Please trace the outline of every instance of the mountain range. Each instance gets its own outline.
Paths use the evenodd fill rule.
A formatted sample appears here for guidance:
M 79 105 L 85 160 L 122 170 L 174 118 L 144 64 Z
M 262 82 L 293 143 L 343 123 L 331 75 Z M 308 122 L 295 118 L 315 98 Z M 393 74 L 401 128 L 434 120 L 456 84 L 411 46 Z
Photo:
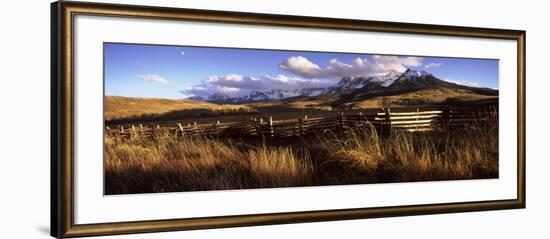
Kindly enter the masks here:
M 275 89 L 263 91 L 253 91 L 248 95 L 237 97 L 232 97 L 218 93 L 213 94 L 206 98 L 195 96 L 187 98 L 189 100 L 200 101 L 204 101 L 221 104 L 237 104 L 286 99 L 310 97 L 338 96 L 339 101 L 346 102 L 367 99 L 380 96 L 390 96 L 408 93 L 423 90 L 446 90 L 466 92 L 474 94 L 487 95 L 498 95 L 498 90 L 461 85 L 441 80 L 428 72 L 408 69 L 402 73 L 391 71 L 370 76 L 352 77 L 343 77 L 336 85 L 325 88 L 308 88 L 292 90 L 287 90 Z

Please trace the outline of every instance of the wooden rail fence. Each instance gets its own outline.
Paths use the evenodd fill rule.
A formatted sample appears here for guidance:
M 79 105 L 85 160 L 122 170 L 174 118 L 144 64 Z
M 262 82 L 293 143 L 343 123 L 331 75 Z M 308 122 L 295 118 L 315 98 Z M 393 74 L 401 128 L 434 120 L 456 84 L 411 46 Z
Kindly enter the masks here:
M 404 108 L 396 109 L 385 108 L 367 113 L 362 112 L 351 114 L 338 111 L 333 117 L 324 117 L 310 118 L 306 115 L 299 119 L 274 120 L 272 116 L 262 117 L 253 117 L 246 121 L 238 122 L 222 122 L 218 121 L 208 124 L 186 123 L 188 124 L 178 123 L 164 126 L 151 124 L 125 125 L 108 126 L 105 131 L 106 135 L 119 139 L 130 139 L 138 137 L 180 137 L 186 135 L 233 136 L 285 137 L 310 135 L 318 132 L 335 131 L 341 132 L 364 127 L 374 127 L 380 135 L 387 136 L 393 131 L 402 131 L 417 132 L 439 130 L 449 130 L 493 122 L 497 119 L 498 110 L 494 107 L 472 108 L 455 108 L 446 107 L 437 109 Z

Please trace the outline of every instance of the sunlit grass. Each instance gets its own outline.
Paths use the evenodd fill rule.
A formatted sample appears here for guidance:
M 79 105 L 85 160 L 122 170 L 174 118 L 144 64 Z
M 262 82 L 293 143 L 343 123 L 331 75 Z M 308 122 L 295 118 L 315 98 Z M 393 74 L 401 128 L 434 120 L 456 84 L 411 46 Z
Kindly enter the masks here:
M 151 117 L 176 111 L 187 110 L 200 110 L 216 112 L 229 111 L 245 111 L 250 110 L 250 107 L 243 105 L 223 105 L 206 102 L 185 100 L 146 98 L 123 97 L 117 96 L 105 96 L 105 116 L 107 120 L 141 117 L 147 116 Z
M 153 140 L 131 140 L 119 142 L 107 137 L 105 145 L 105 186 L 107 194 L 213 190 L 306 186 L 337 185 L 347 184 L 447 180 L 494 178 L 498 177 L 498 123 L 494 122 L 487 124 L 475 124 L 465 129 L 451 132 L 438 131 L 425 133 L 394 132 L 389 137 L 381 138 L 371 126 L 344 133 L 324 132 L 298 142 L 272 145 L 265 143 L 252 144 L 230 139 L 216 139 L 204 136 L 189 136 L 177 139 L 166 137 Z

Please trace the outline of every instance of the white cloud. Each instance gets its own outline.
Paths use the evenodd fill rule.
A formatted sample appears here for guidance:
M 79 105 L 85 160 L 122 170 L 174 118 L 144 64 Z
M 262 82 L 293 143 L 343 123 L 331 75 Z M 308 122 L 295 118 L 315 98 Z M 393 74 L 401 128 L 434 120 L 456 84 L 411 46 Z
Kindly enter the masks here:
M 251 90 L 235 88 L 233 87 L 226 87 L 214 85 L 202 84 L 200 85 L 188 87 L 179 91 L 183 94 L 187 96 L 193 95 L 194 96 L 199 96 L 205 98 L 207 98 L 212 95 L 217 94 L 226 95 L 230 97 L 238 97 L 250 94 Z
M 390 68 L 396 68 L 409 66 L 413 67 L 417 67 L 422 65 L 423 58 L 419 57 L 405 57 L 391 56 L 387 56 L 373 55 L 374 63 L 380 67 L 385 68 L 383 67 Z
M 475 82 L 468 81 L 462 80 L 445 79 L 443 79 L 443 80 L 448 82 L 457 84 L 462 85 L 476 87 L 480 87 L 480 84 Z
M 418 57 L 409 57 L 387 56 L 374 55 L 371 60 L 364 58 L 357 58 L 349 63 L 342 62 L 335 58 L 330 60 L 327 66 L 321 67 L 302 56 L 294 56 L 289 58 L 280 64 L 279 68 L 304 78 L 321 78 L 340 79 L 346 76 L 366 76 L 390 71 L 403 72 L 409 67 L 417 67 L 422 65 L 422 58 Z
M 429 63 L 423 66 L 427 69 L 432 68 L 439 67 L 443 65 L 442 63 Z
M 243 76 L 235 74 L 231 74 L 224 77 L 212 76 L 209 77 L 204 81 L 206 84 L 219 86 L 253 90 L 264 90 L 275 89 L 290 90 L 306 88 L 321 88 L 330 86 L 337 82 L 328 80 L 306 79 L 294 77 L 289 77 L 282 75 L 273 76 L 269 75 L 263 75 L 256 77 Z
M 321 73 L 322 69 L 316 64 L 310 61 L 306 58 L 302 56 L 294 56 L 289 58 L 279 65 L 280 68 L 299 75 L 303 77 L 310 78 L 318 77 Z
M 168 81 L 160 76 L 155 74 L 148 74 L 144 75 L 141 75 L 137 77 L 142 80 L 147 81 L 163 84 L 168 84 Z
M 263 75 L 256 77 L 245 76 L 236 74 L 230 74 L 224 77 L 216 76 L 207 77 L 202 84 L 190 87 L 183 90 L 180 92 L 186 95 L 194 95 L 203 97 L 207 97 L 217 93 L 227 95 L 231 97 L 236 97 L 246 95 L 255 90 L 259 91 L 276 89 L 287 90 L 293 90 L 307 88 L 325 88 L 334 85 L 338 81 L 329 80 L 307 79 L 296 77 L 288 77 L 284 75 L 270 76 L 272 75 Z
M 285 90 L 293 90 L 307 88 L 325 88 L 335 85 L 342 77 L 349 76 L 366 76 L 390 71 L 403 72 L 409 67 L 415 67 L 422 66 L 422 58 L 416 57 L 383 56 L 375 55 L 371 59 L 363 58 L 357 58 L 348 63 L 342 62 L 335 58 L 330 60 L 326 66 L 322 67 L 302 56 L 294 56 L 287 59 L 279 65 L 279 68 L 296 75 L 295 77 L 291 77 L 283 75 L 275 75 L 246 76 L 235 74 L 231 74 L 224 76 L 212 76 L 208 77 L 200 84 L 182 89 L 181 94 L 188 95 L 200 96 L 206 98 L 214 94 L 226 95 L 230 97 L 237 97 L 247 95 L 252 91 L 259 91 L 276 89 Z

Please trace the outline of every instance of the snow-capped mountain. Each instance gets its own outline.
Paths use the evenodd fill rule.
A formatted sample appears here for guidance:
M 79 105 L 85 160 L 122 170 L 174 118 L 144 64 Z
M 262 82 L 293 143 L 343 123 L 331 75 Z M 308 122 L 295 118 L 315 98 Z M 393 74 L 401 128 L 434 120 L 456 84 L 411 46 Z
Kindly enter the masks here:
M 400 72 L 390 71 L 369 76 L 351 77 L 344 77 L 338 83 L 331 87 L 323 88 L 307 88 L 292 90 L 285 90 L 277 89 L 262 91 L 253 91 L 248 95 L 237 97 L 232 97 L 218 93 L 209 96 L 206 101 L 217 103 L 230 104 L 235 104 L 285 99 L 295 97 L 310 97 L 334 94 L 340 94 L 369 95 L 373 96 L 387 93 L 396 94 L 408 91 L 431 87 L 448 88 L 459 88 L 468 89 L 473 88 L 442 81 L 428 72 L 408 69 L 404 72 Z M 197 100 L 206 100 L 201 97 L 194 97 L 186 99 Z
M 253 91 L 249 94 L 244 96 L 238 97 L 230 97 L 226 95 L 219 94 L 215 94 L 208 97 L 206 101 L 217 103 L 234 103 L 232 104 L 254 102 L 284 99 L 294 97 L 301 97 L 318 96 L 326 93 L 326 88 L 303 88 L 305 89 L 287 90 L 275 89 L 271 90 L 261 91 Z
M 425 71 L 412 70 L 408 69 L 400 76 L 402 77 L 406 78 L 404 79 L 413 80 L 419 78 L 428 77 L 426 76 L 431 76 L 432 74 Z
M 254 91 L 249 95 L 245 97 L 247 100 L 252 101 L 276 100 L 294 97 L 303 96 L 317 96 L 323 93 L 325 89 L 321 88 L 303 88 L 305 89 L 287 90 L 282 90 L 276 89 L 268 91 Z
M 206 99 L 206 101 L 213 102 L 231 102 L 234 98 L 231 97 L 225 94 L 219 93 L 215 93 L 211 95 Z
M 402 73 L 394 71 L 388 71 L 388 72 L 376 74 L 372 76 L 371 82 L 379 83 L 382 86 L 387 87 L 393 83 Z

